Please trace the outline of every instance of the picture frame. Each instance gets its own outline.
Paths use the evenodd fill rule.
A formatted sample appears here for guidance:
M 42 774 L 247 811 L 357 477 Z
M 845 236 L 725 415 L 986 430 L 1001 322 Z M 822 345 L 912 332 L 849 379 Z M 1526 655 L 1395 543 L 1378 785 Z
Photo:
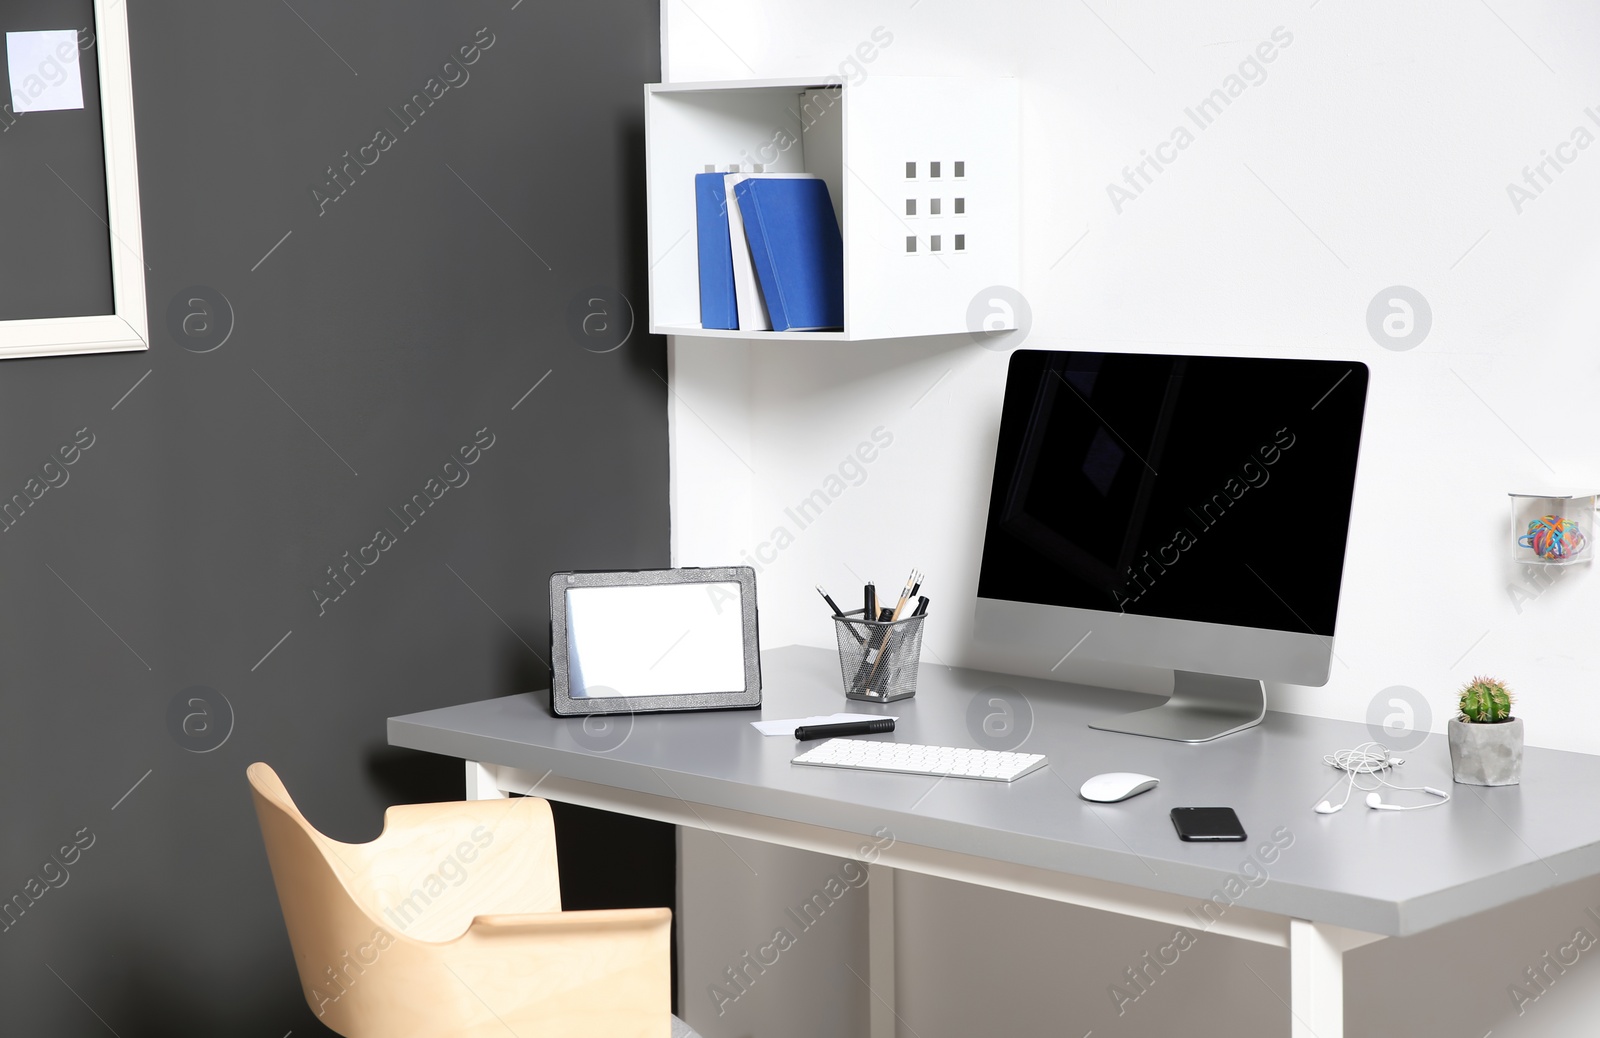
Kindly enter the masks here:
M 0 320 L 0 359 L 143 350 L 149 349 L 149 337 L 131 69 L 126 4 L 119 0 L 94 0 L 94 49 L 97 61 L 103 142 L 113 305 L 111 314 Z
M 551 685 L 551 710 L 558 716 L 759 707 L 762 700 L 755 573 L 749 566 L 618 571 L 556 572 L 549 581 Z

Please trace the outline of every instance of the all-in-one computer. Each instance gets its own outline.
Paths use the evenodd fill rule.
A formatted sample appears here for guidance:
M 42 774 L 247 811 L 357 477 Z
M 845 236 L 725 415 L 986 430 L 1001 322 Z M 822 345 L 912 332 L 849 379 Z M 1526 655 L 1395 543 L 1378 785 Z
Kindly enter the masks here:
M 1265 712 L 1263 679 L 1314 686 L 1327 683 L 1368 379 L 1366 365 L 1350 361 L 1206 357 L 1018 350 L 1010 358 L 978 589 L 976 630 L 978 639 L 1045 644 L 1084 657 L 1175 669 L 1174 696 L 1161 706 L 1096 723 L 1094 728 L 1192 742 L 1206 741 L 1258 724 Z

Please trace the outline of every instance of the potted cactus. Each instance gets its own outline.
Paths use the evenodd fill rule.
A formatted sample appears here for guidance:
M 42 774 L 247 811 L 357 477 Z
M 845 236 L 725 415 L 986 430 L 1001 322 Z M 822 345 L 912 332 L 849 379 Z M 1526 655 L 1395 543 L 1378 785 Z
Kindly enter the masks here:
M 1519 782 L 1523 753 L 1523 720 L 1511 716 L 1512 694 L 1504 683 L 1491 678 L 1476 677 L 1459 692 L 1459 717 L 1449 719 L 1448 740 L 1455 782 L 1490 786 L 1513 784 Z

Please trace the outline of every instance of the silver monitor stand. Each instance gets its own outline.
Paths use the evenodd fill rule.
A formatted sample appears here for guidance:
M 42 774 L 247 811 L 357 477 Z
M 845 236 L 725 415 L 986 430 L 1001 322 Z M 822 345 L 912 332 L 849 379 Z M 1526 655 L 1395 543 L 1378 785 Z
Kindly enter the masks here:
M 1263 682 L 1258 680 L 1176 670 L 1174 680 L 1174 690 L 1170 699 L 1162 705 L 1090 724 L 1093 729 L 1192 743 L 1209 741 L 1258 725 L 1265 716 L 1265 694 Z

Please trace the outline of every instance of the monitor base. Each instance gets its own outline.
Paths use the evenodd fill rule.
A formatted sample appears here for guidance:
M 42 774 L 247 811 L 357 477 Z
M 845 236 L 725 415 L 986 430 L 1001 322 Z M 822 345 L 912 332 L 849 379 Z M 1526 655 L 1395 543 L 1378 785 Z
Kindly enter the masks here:
M 1163 705 L 1089 724 L 1094 729 L 1192 743 L 1206 742 L 1255 726 L 1261 722 L 1266 712 L 1264 684 L 1259 680 L 1181 671 L 1175 671 L 1174 693 Z

